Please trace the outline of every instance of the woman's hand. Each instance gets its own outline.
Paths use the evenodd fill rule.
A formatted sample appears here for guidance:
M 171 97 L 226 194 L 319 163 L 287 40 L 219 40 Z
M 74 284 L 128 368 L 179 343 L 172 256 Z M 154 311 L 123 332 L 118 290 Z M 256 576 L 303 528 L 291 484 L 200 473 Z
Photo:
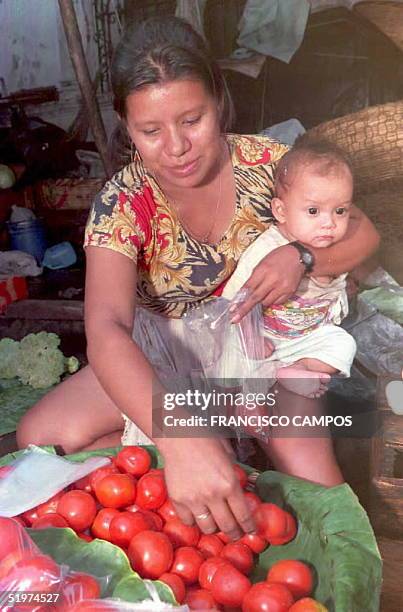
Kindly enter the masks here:
M 260 262 L 254 269 L 252 274 L 243 287 L 248 289 L 250 293 L 245 301 L 234 309 L 233 323 L 238 323 L 256 304 L 260 303 L 267 307 L 274 303 L 282 303 L 295 292 L 300 282 L 305 270 L 303 264 L 299 262 L 300 257 L 298 251 L 292 246 L 288 245 L 284 245 L 273 250 L 265 257 Z
M 169 495 L 182 521 L 189 525 L 196 522 L 203 533 L 212 533 L 218 529 L 227 534 L 232 539 L 237 539 L 243 535 L 254 531 L 255 525 L 238 480 L 232 466 L 231 459 L 219 438 L 165 439 L 158 444 L 164 457 L 166 481 Z

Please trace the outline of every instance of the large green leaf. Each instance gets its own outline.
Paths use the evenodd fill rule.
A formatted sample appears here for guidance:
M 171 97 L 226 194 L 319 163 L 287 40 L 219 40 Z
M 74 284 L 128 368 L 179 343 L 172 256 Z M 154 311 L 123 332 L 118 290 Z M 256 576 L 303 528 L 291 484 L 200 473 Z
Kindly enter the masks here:
M 0 379 L 0 412 L 1 416 L 0 425 L 0 436 L 16 430 L 18 423 L 27 410 L 46 394 L 50 388 L 44 389 L 34 389 L 28 385 L 24 385 L 16 379 L 7 380 L 5 379 Z
M 373 532 L 367 516 L 356 496 L 347 484 L 341 485 L 330 489 L 276 472 L 265 472 L 259 476 L 256 482 L 257 493 L 266 501 L 273 501 L 290 510 L 298 519 L 299 527 L 297 537 L 286 546 L 272 546 L 260 555 L 259 562 L 254 575 L 254 579 L 263 579 L 268 569 L 276 560 L 294 558 L 306 562 L 314 568 L 316 576 L 315 597 L 327 606 L 330 612 L 378 612 L 382 573 L 382 562 Z

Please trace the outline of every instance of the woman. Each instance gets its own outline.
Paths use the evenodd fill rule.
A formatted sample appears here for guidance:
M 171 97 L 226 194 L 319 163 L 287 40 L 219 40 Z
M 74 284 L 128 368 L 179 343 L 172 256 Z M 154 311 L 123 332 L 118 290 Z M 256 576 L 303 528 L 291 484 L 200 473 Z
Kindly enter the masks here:
M 89 365 L 47 395 L 22 419 L 17 433 L 21 448 L 29 443 L 61 445 L 66 452 L 111 446 L 119 443 L 123 424 L 122 412 L 126 416 L 126 441 L 134 423 L 152 438 L 151 409 L 153 391 L 155 403 L 163 391 L 157 377 L 164 373 L 182 373 L 194 365 L 187 351 L 181 316 L 193 305 L 219 293 L 243 251 L 272 222 L 269 205 L 272 195 L 273 167 L 287 148 L 262 137 L 225 136 L 231 116 L 231 105 L 221 72 L 206 50 L 202 39 L 184 22 L 176 18 L 152 19 L 129 30 L 117 48 L 112 75 L 115 108 L 133 146 L 134 160 L 110 180 L 95 201 L 88 222 L 85 239 L 87 262 L 85 316 Z M 195 519 L 205 534 L 219 528 L 234 538 L 255 528 L 224 446 L 218 439 L 197 437 L 189 438 L 158 438 L 154 440 L 165 461 L 168 491 L 182 519 L 190 525 Z M 282 302 L 294 291 L 305 271 L 298 250 L 288 244 L 272 252 L 257 266 L 247 284 L 251 296 L 235 315 L 237 321 L 256 303 Z M 331 486 L 342 482 L 329 439 L 272 439 L 269 451 L 277 469 Z M 375 229 L 359 210 L 354 211 L 346 238 L 324 252 L 314 252 L 316 275 L 340 274 L 354 268 L 375 250 L 378 240 Z M 161 350 L 172 340 L 172 351 L 163 355 Z M 304 409 L 312 409 L 313 400 L 306 399 Z

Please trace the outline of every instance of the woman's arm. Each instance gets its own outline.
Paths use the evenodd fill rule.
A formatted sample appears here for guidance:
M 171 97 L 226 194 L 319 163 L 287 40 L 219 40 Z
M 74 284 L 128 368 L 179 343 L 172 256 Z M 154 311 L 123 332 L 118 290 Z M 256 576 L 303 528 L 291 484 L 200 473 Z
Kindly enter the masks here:
M 152 423 L 152 397 L 153 391 L 163 398 L 163 390 L 148 360 L 132 339 L 135 305 L 136 281 L 136 265 L 125 255 L 97 247 L 87 247 L 87 263 L 85 316 L 89 363 L 102 386 L 118 408 L 139 426 L 149 437 L 153 438 Z M 250 531 L 255 527 L 226 451 L 218 438 L 193 438 L 156 438 L 155 442 L 164 458 L 166 479 L 170 497 L 175 503 L 182 520 L 191 524 L 196 516 L 210 511 L 211 516 L 198 524 L 205 533 L 214 531 L 217 526 L 234 538 L 241 534 L 241 530 Z
M 256 266 L 252 274 L 244 285 L 250 292 L 248 299 L 234 311 L 233 322 L 237 322 L 258 303 L 268 306 L 273 303 L 281 303 L 294 293 L 298 286 L 304 273 L 304 267 L 299 261 L 299 254 L 295 248 L 287 244 L 272 251 Z M 333 246 L 322 249 L 310 249 L 314 254 L 316 263 L 312 275 L 321 276 L 336 276 L 351 271 L 372 255 L 377 249 L 379 245 L 379 236 L 373 224 L 361 210 L 354 206 L 351 212 L 347 232 L 344 238 Z

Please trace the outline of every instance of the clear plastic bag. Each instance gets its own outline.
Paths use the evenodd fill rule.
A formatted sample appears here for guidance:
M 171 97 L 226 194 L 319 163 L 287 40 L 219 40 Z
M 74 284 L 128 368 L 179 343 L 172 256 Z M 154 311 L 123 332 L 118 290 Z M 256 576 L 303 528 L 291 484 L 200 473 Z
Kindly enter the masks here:
M 100 597 L 102 591 L 108 584 L 110 577 L 95 577 L 88 573 L 70 571 L 67 565 L 60 565 L 38 548 L 20 523 L 10 518 L 0 517 L 0 612 L 18 612 L 23 611 L 37 612 L 47 609 L 53 609 L 53 604 L 57 610 L 68 611 L 79 602 L 89 597 Z
M 230 392 L 233 400 L 226 404 L 226 416 L 236 417 L 229 426 L 237 432 L 237 437 L 251 436 L 266 439 L 267 431 L 261 425 L 251 426 L 245 424 L 247 418 L 252 423 L 252 416 L 261 418 L 269 412 L 267 406 L 255 404 L 252 398 L 262 395 L 266 396 L 275 381 L 275 374 L 279 363 L 267 361 L 267 344 L 263 335 L 263 319 L 261 305 L 257 305 L 236 324 L 231 323 L 235 308 L 247 299 L 248 294 L 247 290 L 241 289 L 232 301 L 220 298 L 202 304 L 185 315 L 184 322 L 189 332 L 188 344 L 192 347 L 192 351 L 199 354 L 200 369 L 192 372 L 193 387 L 202 391 L 211 390 L 223 393 Z M 216 405 L 212 410 L 222 414 L 223 405 Z M 235 423 L 243 420 L 243 424 L 238 427 Z
M 362 365 L 375 375 L 400 376 L 403 363 L 403 327 L 391 319 L 379 313 L 375 307 L 359 295 L 357 301 L 356 313 L 348 317 L 343 325 L 356 341 L 357 345 L 357 351 L 356 358 Z
M 220 379 L 223 386 L 233 387 L 234 385 L 244 392 L 248 392 L 252 379 L 266 378 L 271 371 L 262 371 L 262 365 L 265 359 L 266 344 L 263 334 L 263 321 L 261 305 L 257 305 L 236 324 L 231 323 L 235 308 L 247 299 L 248 291 L 244 289 L 239 291 L 231 302 L 223 297 L 204 303 L 187 313 L 184 317 L 185 324 L 189 331 L 190 343 L 193 348 L 194 353 L 198 353 L 200 359 L 201 373 L 206 378 Z
M 98 468 L 109 464 L 110 460 L 105 457 L 92 457 L 81 463 L 73 462 L 31 445 L 23 455 L 10 465 L 11 469 L 0 481 L 0 516 L 7 517 L 16 516 L 46 501 L 67 486 L 85 476 Z
M 88 610 L 100 612 L 165 612 L 171 610 L 178 612 L 190 612 L 187 605 L 180 606 L 176 606 L 162 601 L 159 596 L 156 588 L 152 581 L 144 579 L 143 583 L 149 594 L 149 599 L 138 602 L 127 602 L 120 599 L 109 598 L 103 599 L 89 599 L 84 602 L 88 605 Z M 65 612 L 73 612 L 82 610 L 81 604 L 79 603 L 68 608 Z
M 377 309 L 377 311 L 398 323 L 403 324 L 403 287 L 398 284 L 393 277 L 386 272 L 383 268 L 379 267 L 365 278 L 364 285 L 369 288 L 360 294 L 360 299 L 364 301 L 369 305 Z

